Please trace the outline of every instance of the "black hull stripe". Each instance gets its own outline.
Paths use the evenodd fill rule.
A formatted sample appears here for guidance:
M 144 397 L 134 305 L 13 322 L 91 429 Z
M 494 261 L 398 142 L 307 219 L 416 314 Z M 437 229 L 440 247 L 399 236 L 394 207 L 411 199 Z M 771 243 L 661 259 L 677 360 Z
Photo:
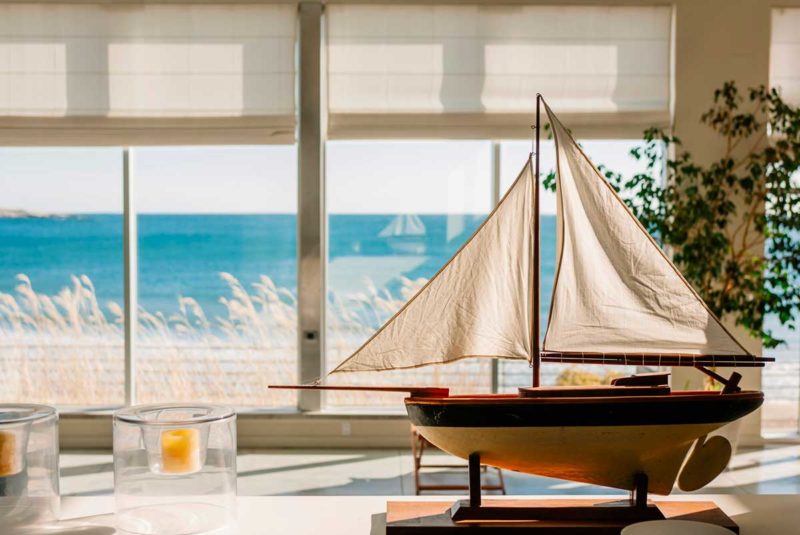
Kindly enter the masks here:
M 670 403 L 660 402 L 656 399 L 631 403 L 608 402 L 599 400 L 595 403 L 541 403 L 519 404 L 482 403 L 478 401 L 471 403 L 455 403 L 406 400 L 406 406 L 411 422 L 416 426 L 461 427 L 556 427 L 589 426 L 633 426 L 724 423 L 733 421 L 748 414 L 761 406 L 764 398 L 742 397 L 702 396 L 707 399 L 688 399 Z

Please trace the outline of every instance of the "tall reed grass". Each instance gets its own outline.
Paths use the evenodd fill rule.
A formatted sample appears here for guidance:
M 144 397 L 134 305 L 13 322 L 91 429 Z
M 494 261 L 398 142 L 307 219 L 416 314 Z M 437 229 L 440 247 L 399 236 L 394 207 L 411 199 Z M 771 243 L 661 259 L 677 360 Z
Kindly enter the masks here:
M 178 297 L 178 313 L 172 314 L 139 308 L 135 358 L 137 398 L 141 402 L 172 401 L 215 401 L 241 405 L 290 405 L 294 397 L 291 392 L 269 393 L 264 386 L 271 382 L 294 382 L 296 374 L 296 298 L 289 290 L 277 287 L 269 277 L 263 275 L 247 289 L 231 274 L 221 273 L 221 277 L 228 285 L 228 295 L 220 297 L 226 314 L 209 319 L 201 305 L 191 297 Z M 124 400 L 123 309 L 117 302 L 98 303 L 94 286 L 88 276 L 72 277 L 71 284 L 54 295 L 37 293 L 26 275 L 18 275 L 14 293 L 0 293 L 0 371 L 4 379 L 0 384 L 0 400 L 26 400 L 65 405 L 118 405 Z
M 229 291 L 219 298 L 225 313 L 210 319 L 199 302 L 188 296 L 177 296 L 178 312 L 171 314 L 139 308 L 135 354 L 137 400 L 142 403 L 172 401 L 206 401 L 248 406 L 290 406 L 296 402 L 293 391 L 267 391 L 266 384 L 297 383 L 297 303 L 295 294 L 288 289 L 279 287 L 265 274 L 247 287 L 230 273 L 219 274 Z M 70 283 L 53 296 L 36 292 L 28 276 L 20 274 L 14 293 L 0 293 L 0 371 L 4 379 L 0 384 L 0 401 L 34 401 L 70 406 L 115 406 L 124 401 L 123 309 L 118 302 L 99 303 L 93 283 L 88 276 L 71 276 Z M 329 298 L 327 340 L 329 369 L 347 356 L 396 310 L 426 281 L 402 279 L 396 296 L 367 282 L 365 292 L 346 296 L 333 295 Z M 360 384 L 445 384 L 472 389 L 490 384 L 487 362 L 388 374 L 365 374 L 361 377 L 348 377 L 348 381 Z M 365 397 L 357 393 L 342 393 L 327 400 L 334 405 L 396 405 L 397 396 Z

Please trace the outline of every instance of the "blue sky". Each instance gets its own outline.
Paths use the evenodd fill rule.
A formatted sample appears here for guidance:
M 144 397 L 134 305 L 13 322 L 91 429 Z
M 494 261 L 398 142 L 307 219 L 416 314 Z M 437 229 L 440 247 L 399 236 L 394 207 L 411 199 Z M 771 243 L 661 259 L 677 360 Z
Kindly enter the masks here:
M 327 145 L 328 208 L 330 213 L 486 213 L 491 208 L 491 143 L 484 141 L 333 141 Z M 214 146 L 210 147 L 151 147 L 132 150 L 132 171 L 135 178 L 136 206 L 139 213 L 292 213 L 296 211 L 297 191 L 296 151 L 294 146 Z M 1 148 L 0 156 L 0 208 L 19 208 L 31 211 L 66 213 L 120 213 L 122 203 L 121 148 Z M 582 143 L 592 159 L 627 175 L 636 171 L 636 162 L 627 154 L 635 141 L 592 141 Z M 503 142 L 501 160 L 501 181 L 504 188 L 509 185 L 527 159 L 530 141 Z M 553 167 L 554 154 L 551 142 L 543 142 L 541 166 L 543 173 Z M 542 213 L 555 213 L 555 202 L 551 195 L 542 195 Z

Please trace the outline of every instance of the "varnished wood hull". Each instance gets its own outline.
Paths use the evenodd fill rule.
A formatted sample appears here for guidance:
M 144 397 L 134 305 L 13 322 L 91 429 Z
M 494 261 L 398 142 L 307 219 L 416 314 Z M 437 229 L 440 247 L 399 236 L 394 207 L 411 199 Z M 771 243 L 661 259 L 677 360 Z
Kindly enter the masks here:
M 644 473 L 648 476 L 650 493 L 669 494 L 691 447 L 697 440 L 757 409 L 764 402 L 761 392 L 742 392 L 724 395 L 714 392 L 681 392 L 664 396 L 538 399 L 513 396 L 459 396 L 439 398 L 407 398 L 406 405 L 410 418 L 424 437 L 437 447 L 461 458 L 467 458 L 470 453 L 479 452 L 483 463 L 511 470 L 628 490 L 632 488 L 635 473 Z M 718 472 L 725 463 L 695 462 L 692 467 L 716 466 Z M 718 457 L 727 453 L 723 450 L 703 452 Z M 700 474 L 699 479 L 712 478 L 717 474 Z

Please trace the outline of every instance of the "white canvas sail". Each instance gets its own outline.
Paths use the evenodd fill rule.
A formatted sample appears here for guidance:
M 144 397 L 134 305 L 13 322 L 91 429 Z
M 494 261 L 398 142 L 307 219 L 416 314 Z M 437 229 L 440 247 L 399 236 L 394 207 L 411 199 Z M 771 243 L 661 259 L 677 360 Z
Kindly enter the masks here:
M 449 362 L 469 357 L 531 359 L 532 298 L 534 177 L 529 159 L 518 178 L 487 220 L 443 268 L 393 317 L 360 348 L 332 372 L 376 371 L 409 368 Z
M 543 346 L 544 351 L 569 353 L 728 355 L 748 355 L 747 351 L 731 336 L 665 255 L 586 156 L 550 109 L 546 107 L 556 144 L 557 159 L 558 263 L 549 320 Z

